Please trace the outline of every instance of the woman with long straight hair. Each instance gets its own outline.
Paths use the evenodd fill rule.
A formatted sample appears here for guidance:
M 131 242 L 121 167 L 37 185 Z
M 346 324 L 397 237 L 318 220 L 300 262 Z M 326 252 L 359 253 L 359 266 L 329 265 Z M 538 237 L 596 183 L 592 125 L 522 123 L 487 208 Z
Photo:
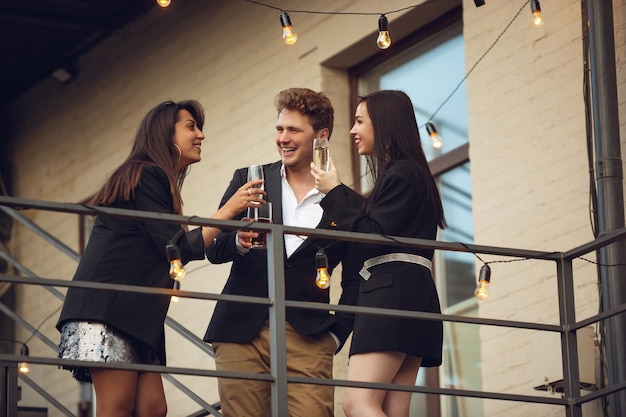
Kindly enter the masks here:
M 381 90 L 361 98 L 355 113 L 355 122 L 350 132 L 360 155 L 365 155 L 375 184 L 367 199 L 341 183 L 334 162 L 327 173 L 311 165 L 318 190 L 327 194 L 320 204 L 335 220 L 340 230 L 434 240 L 438 229 L 446 226 L 440 195 L 421 146 L 417 123 L 410 98 L 404 92 L 393 90 Z M 414 385 L 420 367 L 432 367 L 441 365 L 443 332 L 441 321 L 357 314 L 354 329 L 348 369 L 348 380 L 380 383 Z M 440 313 L 440 306 L 436 289 L 431 273 L 432 249 L 419 249 L 407 246 L 359 244 L 352 261 L 363 265 L 360 273 L 363 279 L 357 305 L 369 307 Z M 409 417 L 411 392 L 347 387 L 344 396 L 344 410 L 348 417 Z
M 205 138 L 203 133 L 204 113 L 199 102 L 188 100 L 179 102 L 166 101 L 151 109 L 143 119 L 135 137 L 130 155 L 110 176 L 88 204 L 96 206 L 174 214 L 182 214 L 181 188 L 190 165 L 200 161 L 202 144 Z M 171 297 L 163 295 L 76 288 L 69 288 L 57 326 L 61 334 L 59 358 L 86 361 L 166 365 L 164 324 Z M 175 245 L 180 252 L 182 264 L 204 258 L 204 251 L 222 231 L 215 227 L 199 227 L 189 231 L 180 225 L 145 219 L 139 220 L 100 214 L 95 221 L 87 246 L 76 270 L 73 281 L 119 284 L 171 289 L 175 283 L 169 273 L 168 245 Z M 93 382 L 96 395 L 96 416 L 101 417 L 158 417 L 166 415 L 167 407 L 161 376 L 157 373 L 99 367 L 67 367 L 78 381 Z M 246 183 L 212 217 L 216 219 L 231 219 L 253 203 L 262 203 L 261 179 Z

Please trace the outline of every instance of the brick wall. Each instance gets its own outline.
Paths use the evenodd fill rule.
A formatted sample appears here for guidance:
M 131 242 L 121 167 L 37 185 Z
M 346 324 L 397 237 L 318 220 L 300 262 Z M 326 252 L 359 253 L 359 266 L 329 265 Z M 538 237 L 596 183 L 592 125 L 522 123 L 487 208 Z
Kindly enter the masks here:
M 546 251 L 566 251 L 593 239 L 589 210 L 589 184 L 584 116 L 581 11 L 580 1 L 542 2 L 545 24 L 541 29 L 533 27 L 528 6 L 467 80 L 475 241 L 483 244 Z M 555 264 L 536 261 L 492 264 L 492 296 L 480 304 L 480 316 L 485 317 L 559 324 Z M 482 326 L 481 331 L 483 390 L 532 395 L 539 394 L 532 389 L 535 376 L 532 336 L 534 332 Z M 489 2 L 482 8 L 470 7 L 473 2 L 465 1 L 464 26 L 467 66 L 472 66 L 505 27 L 524 2 Z M 579 320 L 598 312 L 596 266 L 577 259 L 574 263 L 576 295 L 576 316 Z M 501 401 L 484 401 L 485 416 L 562 415 L 562 408 Z M 623 2 L 615 1 L 617 52 L 623 56 Z M 600 415 L 596 404 L 586 405 L 589 415 Z M 581 357 L 581 361 L 594 361 L 593 355 Z M 486 261 L 507 259 L 487 256 Z M 557 348 L 555 360 L 560 361 L 560 352 Z M 620 77 L 620 93 L 625 80 Z M 593 253 L 584 258 L 595 260 Z

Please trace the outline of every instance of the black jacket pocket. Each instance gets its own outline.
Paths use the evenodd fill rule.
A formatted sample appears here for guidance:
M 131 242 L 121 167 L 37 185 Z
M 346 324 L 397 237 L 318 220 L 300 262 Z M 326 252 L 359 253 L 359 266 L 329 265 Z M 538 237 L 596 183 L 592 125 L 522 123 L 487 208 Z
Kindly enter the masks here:
M 366 281 L 362 284 L 361 288 L 361 292 L 365 293 L 379 289 L 384 288 L 391 287 L 393 284 L 393 272 L 386 272 L 378 275 L 374 274 Z

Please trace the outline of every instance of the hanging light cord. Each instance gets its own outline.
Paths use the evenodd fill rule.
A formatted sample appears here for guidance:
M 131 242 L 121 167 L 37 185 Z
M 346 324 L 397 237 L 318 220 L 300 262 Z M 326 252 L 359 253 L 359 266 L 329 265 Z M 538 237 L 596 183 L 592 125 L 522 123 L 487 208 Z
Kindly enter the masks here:
M 443 101 L 439 106 L 428 119 L 427 122 L 430 122 L 440 110 L 452 97 L 460 87 L 464 83 L 468 77 L 485 57 L 495 46 L 510 27 L 513 23 L 519 16 L 524 9 L 530 2 L 532 0 L 526 0 L 517 12 L 491 44 L 472 66 L 461 80 L 448 96 Z
M 284 9 L 261 2 L 253 0 L 244 0 L 244 1 L 265 7 L 280 11 L 284 11 L 296 13 L 312 14 L 333 15 L 359 15 L 378 16 L 382 14 L 390 14 L 397 13 L 416 8 L 423 6 L 427 4 L 434 2 L 438 0 L 429 0 L 424 2 L 420 4 L 408 6 L 403 8 L 386 12 L 336 12 L 318 11 L 304 10 L 288 9 Z

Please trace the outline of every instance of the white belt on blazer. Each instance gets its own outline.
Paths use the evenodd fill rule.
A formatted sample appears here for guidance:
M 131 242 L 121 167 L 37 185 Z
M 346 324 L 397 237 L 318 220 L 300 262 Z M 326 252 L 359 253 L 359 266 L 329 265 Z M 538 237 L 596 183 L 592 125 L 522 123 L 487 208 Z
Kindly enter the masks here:
M 397 261 L 418 264 L 430 270 L 432 269 L 432 262 L 426 258 L 419 255 L 404 253 L 391 253 L 371 258 L 365 261 L 363 266 L 359 273 L 366 281 L 370 278 L 371 274 L 368 270 L 371 267 L 390 262 Z

